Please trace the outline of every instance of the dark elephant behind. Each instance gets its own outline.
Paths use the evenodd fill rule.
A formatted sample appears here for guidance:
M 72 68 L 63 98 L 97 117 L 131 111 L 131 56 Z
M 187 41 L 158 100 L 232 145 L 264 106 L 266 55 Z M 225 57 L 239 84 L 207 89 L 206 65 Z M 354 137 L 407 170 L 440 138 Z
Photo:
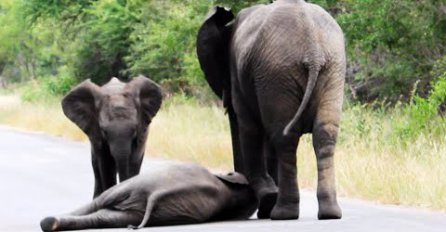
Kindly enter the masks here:
M 161 106 L 162 96 L 160 87 L 153 81 L 143 76 L 137 76 L 127 83 L 122 82 L 113 77 L 108 83 L 100 87 L 88 80 L 81 83 L 70 91 L 62 100 L 62 106 L 64 114 L 87 134 L 91 144 L 92 162 L 95 178 L 94 197 L 117 183 L 117 174 L 119 174 L 119 180 L 123 181 L 139 173 L 144 155 L 149 125 Z
M 146 172 L 125 181 L 109 189 L 96 198 L 92 202 L 69 214 L 53 217 L 47 217 L 41 221 L 42 231 L 79 230 L 77 229 L 122 227 L 141 228 L 145 226 L 153 226 L 198 223 L 207 221 L 245 219 L 249 218 L 256 210 L 257 202 L 254 193 L 244 176 L 238 173 L 230 173 L 226 175 L 214 175 L 201 166 L 191 163 L 164 161 L 149 165 Z
M 246 175 L 260 202 L 258 216 L 262 218 L 283 219 L 294 219 L 299 217 L 299 195 L 297 183 L 296 152 L 299 139 L 304 133 L 312 133 L 317 162 L 318 176 L 317 196 L 319 203 L 319 219 L 338 219 L 342 215 L 336 196 L 333 158 L 341 113 L 346 63 L 343 33 L 341 29 L 332 17 L 319 6 L 300 0 L 279 0 L 269 5 L 257 5 L 242 10 L 235 19 L 231 11 L 218 7 L 211 10 L 199 31 L 197 39 L 197 51 L 201 67 L 211 88 L 223 101 L 228 112 L 232 135 L 235 170 Z

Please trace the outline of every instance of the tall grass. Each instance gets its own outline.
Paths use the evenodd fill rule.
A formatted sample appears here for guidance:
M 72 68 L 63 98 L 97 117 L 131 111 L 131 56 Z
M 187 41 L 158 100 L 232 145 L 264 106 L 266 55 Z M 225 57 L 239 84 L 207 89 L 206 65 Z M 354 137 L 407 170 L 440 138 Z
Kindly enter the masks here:
M 336 171 L 339 195 L 396 204 L 415 206 L 441 210 L 446 210 L 446 151 L 446 121 L 439 117 L 430 118 L 419 131 L 408 136 L 404 135 L 405 130 L 398 130 L 414 120 L 405 107 L 399 106 L 391 110 L 386 110 L 382 107 L 369 107 L 353 104 L 346 104 L 343 115 L 336 153 Z M 205 106 L 183 96 L 177 96 L 167 100 L 151 124 L 147 147 L 147 155 L 194 161 L 213 169 L 227 170 L 232 167 L 231 144 L 228 123 L 223 109 L 216 106 Z M 0 96 L 0 123 L 29 129 L 42 131 L 76 140 L 86 140 L 85 135 L 62 114 L 58 98 L 41 103 L 37 102 L 32 104 L 21 102 L 18 97 Z M 305 135 L 301 140 L 298 150 L 298 178 L 300 187 L 312 189 L 316 187 L 317 177 L 314 151 L 311 144 L 311 136 Z
M 446 182 L 440 180 L 446 175 L 446 121 L 438 117 L 427 123 L 425 130 L 420 130 L 418 134 L 411 133 L 410 137 L 397 130 L 412 121 L 411 115 L 405 114 L 406 108 L 398 107 L 391 111 L 375 110 L 356 105 L 349 107 L 345 110 L 337 153 L 337 174 L 341 193 L 352 196 L 378 200 L 383 202 L 418 206 L 446 210 Z

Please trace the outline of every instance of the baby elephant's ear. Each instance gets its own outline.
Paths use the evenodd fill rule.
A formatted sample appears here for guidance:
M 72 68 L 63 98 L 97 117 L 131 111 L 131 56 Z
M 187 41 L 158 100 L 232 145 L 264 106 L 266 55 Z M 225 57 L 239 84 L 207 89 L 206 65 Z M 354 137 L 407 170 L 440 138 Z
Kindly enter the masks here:
M 95 130 L 98 126 L 96 103 L 100 97 L 101 91 L 99 87 L 88 79 L 84 81 L 75 87 L 63 98 L 62 103 L 62 108 L 65 115 L 89 136 L 93 135 Z
M 142 120 L 145 125 L 149 124 L 155 116 L 160 108 L 162 101 L 162 94 L 161 87 L 153 81 L 146 77 L 141 75 L 135 77 L 128 83 L 127 87 L 130 92 L 132 92 L 136 99 L 135 99 L 139 106 L 142 114 Z
M 217 174 L 215 175 L 216 177 L 224 182 L 232 184 L 248 185 L 249 184 L 247 180 L 244 175 L 241 174 L 236 172 L 230 172 L 232 173 L 224 174 Z

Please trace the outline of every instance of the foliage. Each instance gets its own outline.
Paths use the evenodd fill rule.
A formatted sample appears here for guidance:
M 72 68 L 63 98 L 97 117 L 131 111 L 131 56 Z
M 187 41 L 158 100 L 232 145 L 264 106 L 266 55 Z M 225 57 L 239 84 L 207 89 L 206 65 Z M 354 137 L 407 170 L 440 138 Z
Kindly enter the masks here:
M 403 113 L 408 117 L 407 121 L 400 122 L 396 130 L 404 140 L 410 139 L 419 135 L 424 132 L 428 132 L 432 136 L 445 134 L 446 128 L 446 118 L 442 117 L 438 117 L 440 107 L 446 100 L 446 73 L 435 79 L 432 83 L 432 89 L 428 98 L 423 98 L 416 94 L 412 99 L 409 105 L 403 106 Z
M 235 13 L 245 7 L 259 3 L 269 3 L 269 0 L 236 1 L 232 0 L 82 0 L 73 1 L 65 0 L 56 1 L 38 0 L 5 0 L 0 3 L 0 40 L 0 74 L 9 82 L 20 82 L 53 76 L 58 79 L 60 66 L 66 66 L 75 83 L 88 78 L 101 84 L 113 76 L 123 79 L 140 74 L 146 75 L 161 83 L 171 92 L 179 92 L 198 97 L 209 92 L 198 64 L 195 51 L 196 32 L 210 7 L 217 4 L 231 7 Z M 353 93 L 353 99 L 363 102 L 380 101 L 409 102 L 413 86 L 417 86 L 417 94 L 422 97 L 426 97 L 431 87 L 429 83 L 435 77 L 446 71 L 446 46 L 444 38 L 446 34 L 446 2 L 435 0 L 405 1 L 401 0 L 366 0 L 362 1 L 342 0 L 307 0 L 325 8 L 335 17 L 345 32 L 350 70 L 348 84 Z
M 133 33 L 129 36 L 132 43 L 130 55 L 126 57 L 129 64 L 129 72 L 133 75 L 141 73 L 151 76 L 154 80 L 162 82 L 164 80 L 183 78 L 191 82 L 187 84 L 197 84 L 196 79 L 203 80 L 203 75 L 199 72 L 193 72 L 194 75 L 198 73 L 198 76 L 186 76 L 192 70 L 197 70 L 198 63 L 195 57 L 195 47 L 196 31 L 200 24 L 202 18 L 208 8 L 208 4 L 198 3 L 192 6 L 187 6 L 190 2 L 186 1 L 172 5 L 167 1 L 160 2 L 154 1 L 144 5 L 152 11 L 144 11 L 140 17 L 140 22 L 133 25 Z M 189 57 L 193 56 L 193 60 Z
M 0 41 L 2 41 L 0 45 L 0 76 L 8 75 L 8 79 L 15 81 L 22 81 L 24 80 L 23 76 L 31 76 L 31 73 L 25 71 L 29 71 L 28 59 L 31 54 L 32 40 L 28 37 L 28 33 L 23 31 L 26 24 L 22 10 L 22 5 L 12 0 L 5 0 L 0 3 L 0 26 Z
M 247 0 L 243 1 L 229 0 L 214 0 L 215 4 L 213 5 L 220 5 L 231 8 L 234 13 L 235 14 L 245 7 L 248 7 L 257 4 L 266 4 L 272 2 L 271 0 Z
M 81 30 L 80 35 L 80 48 L 77 54 L 78 58 L 74 64 L 75 75 L 83 79 L 91 79 L 96 82 L 103 83 L 114 76 L 126 79 L 123 71 L 126 67 L 124 57 L 128 55 L 130 44 L 128 37 L 132 30 L 132 26 L 137 20 L 136 16 L 125 4 L 120 1 L 98 1 L 91 4 L 90 8 L 84 9 L 85 19 L 76 26 Z
M 71 76 L 71 72 L 69 71 L 67 66 L 62 66 L 58 71 L 58 76 L 54 76 L 54 75 L 42 77 L 36 80 L 29 82 L 20 89 L 22 99 L 28 102 L 45 101 L 54 97 L 51 96 L 60 96 L 64 94 L 69 91 L 75 82 L 75 79 Z
M 409 99 L 412 87 L 418 81 L 418 92 L 427 93 L 428 84 L 435 76 L 429 75 L 437 59 L 441 59 L 446 51 L 446 44 L 444 38 L 446 34 L 445 26 L 446 22 L 446 5 L 444 1 L 430 0 L 412 1 L 396 0 L 382 0 L 350 1 L 336 1 L 337 7 L 343 10 L 337 15 L 337 19 L 344 31 L 347 38 L 349 61 L 360 66 L 359 73 L 355 76 L 356 80 L 365 81 L 372 79 L 383 79 L 379 82 L 371 82 L 379 85 L 377 97 L 381 99 L 387 99 L 393 101 Z M 371 100 L 366 97 L 361 100 Z

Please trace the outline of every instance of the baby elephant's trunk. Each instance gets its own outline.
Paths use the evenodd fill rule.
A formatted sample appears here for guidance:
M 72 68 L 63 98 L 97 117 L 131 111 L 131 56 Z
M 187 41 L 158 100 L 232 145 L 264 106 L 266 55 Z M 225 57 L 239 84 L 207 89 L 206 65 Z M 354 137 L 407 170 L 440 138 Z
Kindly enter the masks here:
M 131 160 L 133 153 L 132 155 L 131 143 L 125 139 L 120 139 L 120 140 L 110 144 L 110 150 L 113 157 L 115 161 L 117 170 L 118 170 L 119 180 L 121 182 L 133 176 L 138 174 L 139 168 L 137 167 L 133 167 L 138 170 L 130 170 Z

